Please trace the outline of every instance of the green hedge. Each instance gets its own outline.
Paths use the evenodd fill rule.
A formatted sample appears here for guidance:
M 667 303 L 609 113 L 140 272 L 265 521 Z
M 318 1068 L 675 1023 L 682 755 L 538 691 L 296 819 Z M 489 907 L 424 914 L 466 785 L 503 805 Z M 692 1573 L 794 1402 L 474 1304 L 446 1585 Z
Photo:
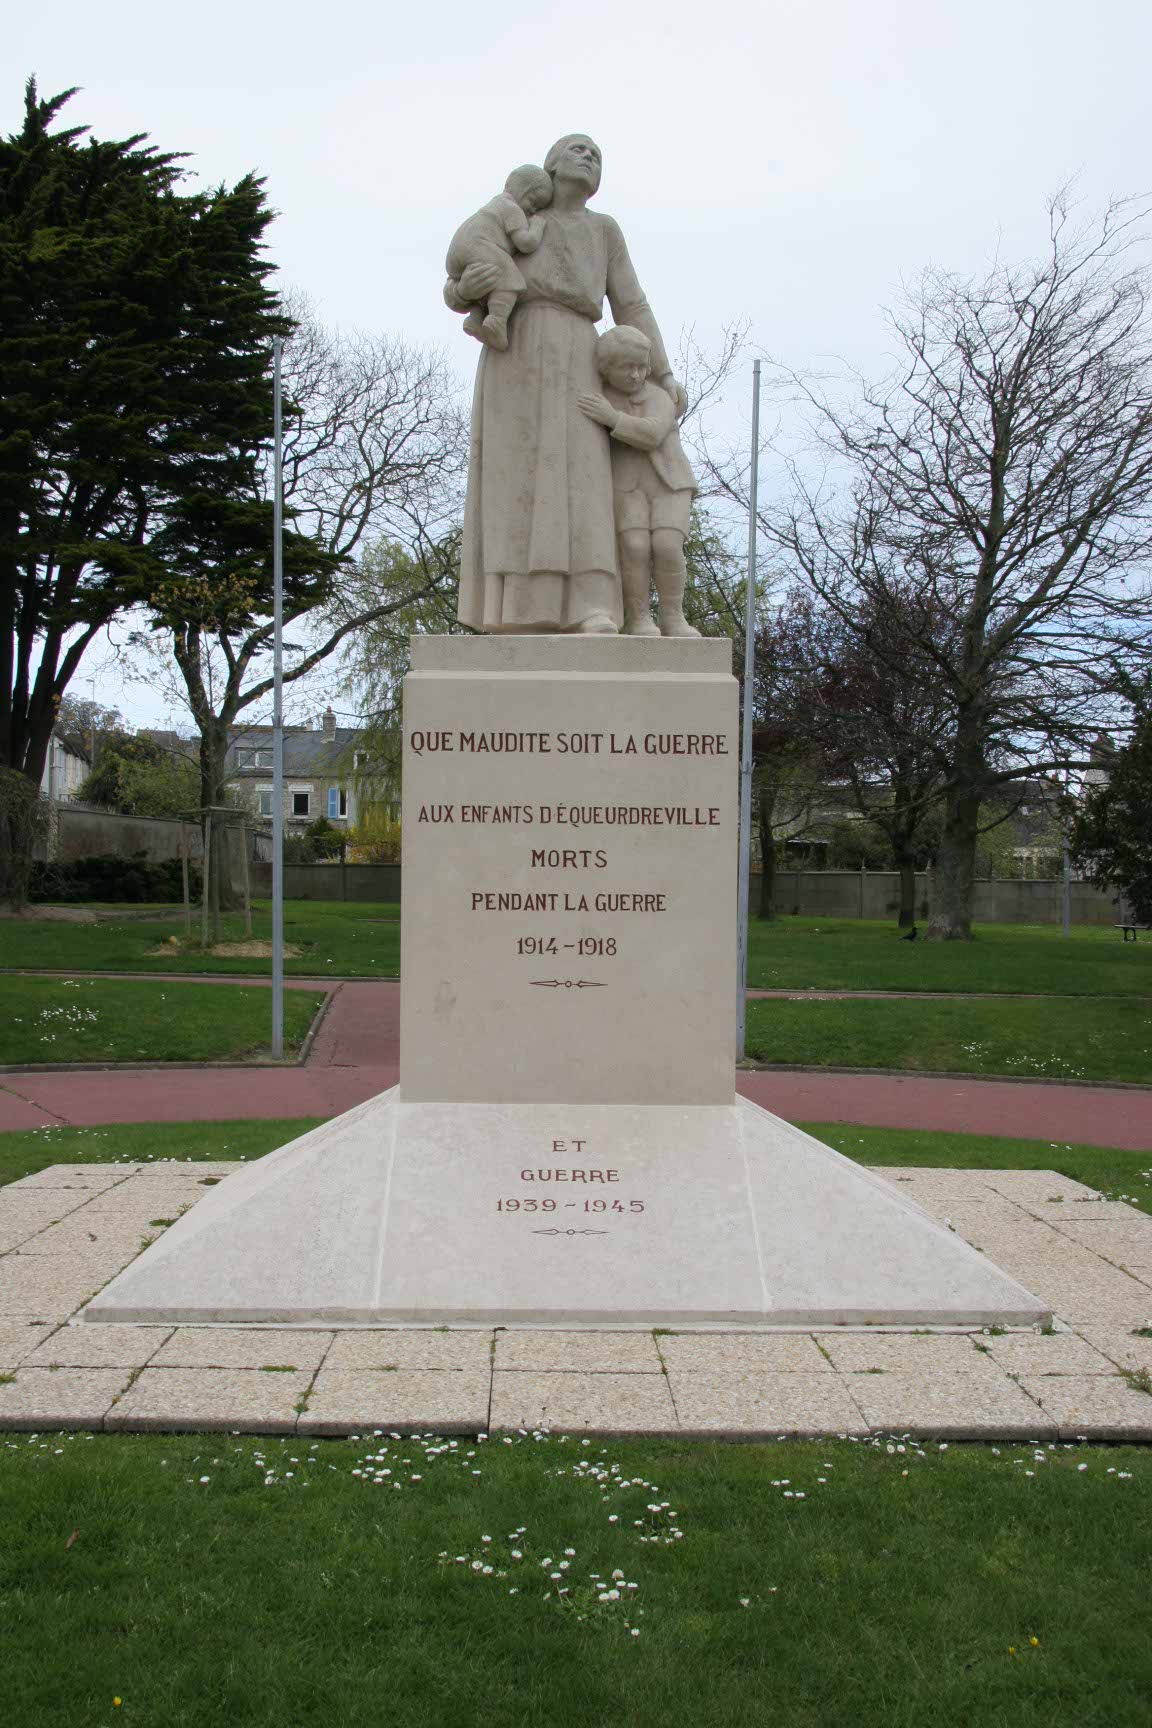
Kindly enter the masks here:
M 180 859 L 150 861 L 144 851 L 129 855 L 99 855 L 64 861 L 34 862 L 32 869 L 29 897 L 32 902 L 93 902 L 160 903 L 180 902 L 183 892 Z M 190 889 L 194 898 L 199 895 L 200 869 L 198 863 L 189 863 Z

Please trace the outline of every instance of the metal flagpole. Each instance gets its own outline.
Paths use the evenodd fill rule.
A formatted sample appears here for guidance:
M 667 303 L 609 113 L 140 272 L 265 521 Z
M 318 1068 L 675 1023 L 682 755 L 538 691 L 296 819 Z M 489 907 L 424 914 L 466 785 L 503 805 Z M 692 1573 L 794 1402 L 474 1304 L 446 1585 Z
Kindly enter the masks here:
M 274 423 L 274 540 L 273 551 L 274 597 L 274 684 L 273 726 L 272 858 L 272 1054 L 275 1059 L 282 1059 L 284 1035 L 283 826 L 284 771 L 283 748 L 283 554 L 281 339 L 273 341 Z
M 748 955 L 752 780 L 752 744 L 756 595 L 758 461 L 759 453 L 760 360 L 755 360 L 753 368 L 753 392 L 747 585 L 746 589 L 743 705 L 740 780 L 738 911 L 737 1019 L 736 1060 L 744 1058 L 746 1031 L 746 979 Z

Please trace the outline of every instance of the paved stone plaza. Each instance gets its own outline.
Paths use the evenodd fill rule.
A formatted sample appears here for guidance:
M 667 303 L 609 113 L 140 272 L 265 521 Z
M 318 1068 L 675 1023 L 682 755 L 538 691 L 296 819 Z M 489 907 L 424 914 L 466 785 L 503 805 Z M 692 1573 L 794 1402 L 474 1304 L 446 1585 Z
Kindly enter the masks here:
M 1052 1306 L 1060 1317 L 1054 1332 L 946 1333 L 840 1330 L 817 1333 L 492 1330 L 360 1330 L 70 1325 L 84 1303 L 174 1219 L 242 1166 L 232 1163 L 55 1165 L 6 1187 L 0 1197 L 0 1427 L 17 1429 L 224 1430 L 338 1435 L 370 1428 L 473 1430 L 543 1427 L 598 1433 L 663 1433 L 736 1438 L 904 1431 L 939 1437 L 1152 1440 L 1152 1395 L 1141 1389 L 1152 1369 L 1152 1291 L 1152 1219 L 1053 1172 L 878 1170 Z

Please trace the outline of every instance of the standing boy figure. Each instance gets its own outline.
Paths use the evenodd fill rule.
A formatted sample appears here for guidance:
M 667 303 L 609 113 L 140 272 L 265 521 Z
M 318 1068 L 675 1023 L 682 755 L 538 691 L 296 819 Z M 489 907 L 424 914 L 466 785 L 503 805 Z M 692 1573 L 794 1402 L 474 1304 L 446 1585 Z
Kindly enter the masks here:
M 699 632 L 685 620 L 683 608 L 686 574 L 684 548 L 696 479 L 680 444 L 675 405 L 667 392 L 649 380 L 651 342 L 640 330 L 621 324 L 598 338 L 596 360 L 607 393 L 579 395 L 577 404 L 584 414 L 607 428 L 611 438 L 615 521 L 622 586 L 625 633 L 637 635 L 699 636 Z M 659 629 L 650 613 L 653 578 L 659 599 Z

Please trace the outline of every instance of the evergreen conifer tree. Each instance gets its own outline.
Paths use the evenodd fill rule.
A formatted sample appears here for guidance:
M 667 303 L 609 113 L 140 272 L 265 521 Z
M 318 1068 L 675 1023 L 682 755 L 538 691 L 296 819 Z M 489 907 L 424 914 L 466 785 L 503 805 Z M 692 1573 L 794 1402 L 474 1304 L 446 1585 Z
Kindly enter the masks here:
M 1090 789 L 1072 832 L 1072 855 L 1089 879 L 1101 886 L 1117 888 L 1128 905 L 1122 910 L 1141 924 L 1152 925 L 1152 681 L 1132 690 L 1134 725 L 1128 744 L 1109 760 L 1107 783 Z
M 270 289 L 262 241 L 271 216 L 260 180 L 251 175 L 210 191 L 182 191 L 180 157 L 148 145 L 143 136 L 99 142 L 82 127 L 53 127 L 74 90 L 43 100 L 29 81 L 22 129 L 0 142 L 0 695 L 0 903 L 21 897 L 32 828 L 27 816 L 42 774 L 57 707 L 92 637 L 119 612 L 162 595 L 175 576 L 187 581 L 188 549 L 206 520 L 244 556 L 270 544 L 270 508 L 255 501 L 255 464 L 273 423 L 267 360 L 272 338 L 290 327 Z

